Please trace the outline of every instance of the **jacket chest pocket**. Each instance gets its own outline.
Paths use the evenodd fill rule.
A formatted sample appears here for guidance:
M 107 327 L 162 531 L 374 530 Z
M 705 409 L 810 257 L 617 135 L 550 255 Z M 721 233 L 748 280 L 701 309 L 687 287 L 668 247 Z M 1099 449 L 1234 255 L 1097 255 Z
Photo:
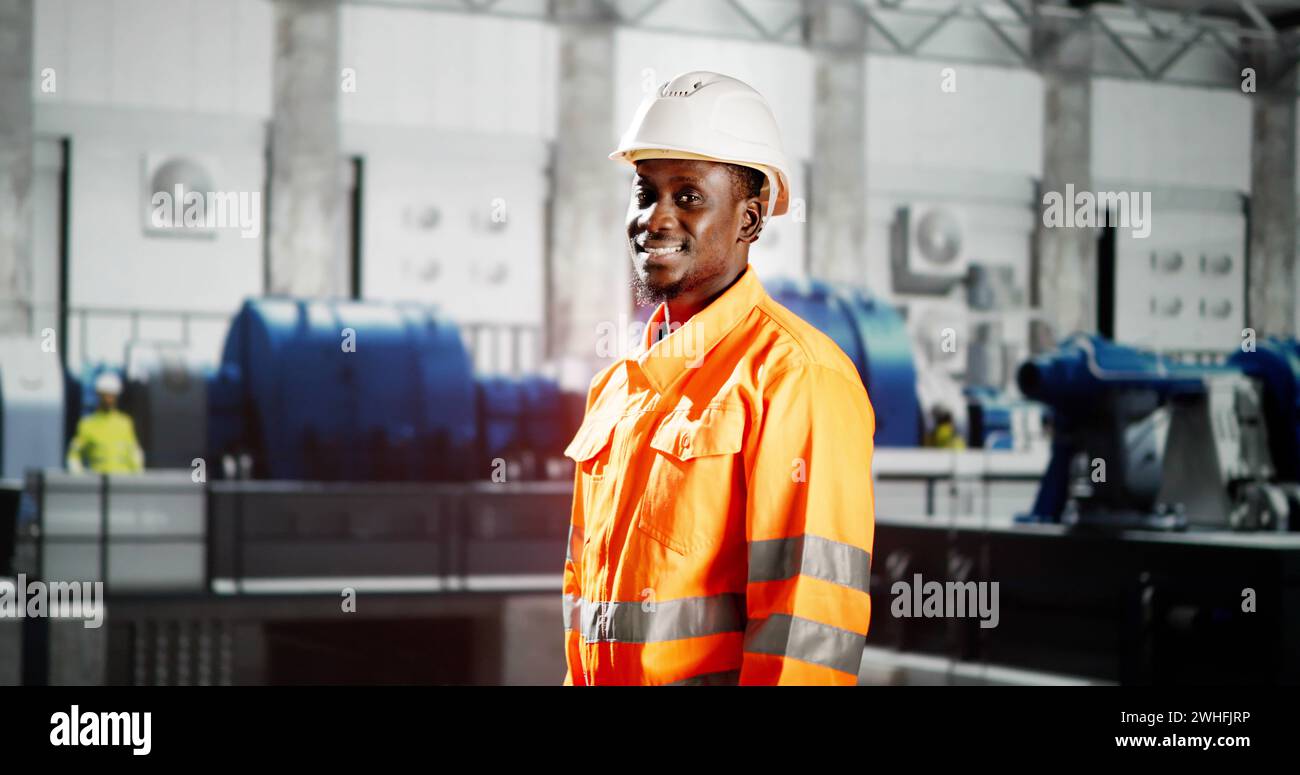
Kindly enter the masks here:
M 739 407 L 707 407 L 699 417 L 691 418 L 684 412 L 673 412 L 667 415 L 652 435 L 650 445 L 655 455 L 647 480 L 637 519 L 638 528 L 676 552 L 683 554 L 717 547 L 722 541 L 728 526 L 729 512 L 736 495 L 734 488 L 744 436 L 745 414 Z
M 613 436 L 621 418 L 616 415 L 588 415 L 573 439 L 563 453 L 575 462 L 577 469 L 575 498 L 581 498 L 584 531 L 586 538 L 594 535 L 608 516 L 612 477 L 606 476 L 611 462 Z
M 570 443 L 564 451 L 564 455 L 574 460 L 584 477 L 595 479 L 603 479 L 610 461 L 613 434 L 621 417 L 613 415 L 588 415 Z

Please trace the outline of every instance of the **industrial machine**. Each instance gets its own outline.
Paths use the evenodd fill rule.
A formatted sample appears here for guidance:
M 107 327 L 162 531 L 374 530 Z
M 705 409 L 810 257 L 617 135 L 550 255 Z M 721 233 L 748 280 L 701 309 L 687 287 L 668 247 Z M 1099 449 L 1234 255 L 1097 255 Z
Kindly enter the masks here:
M 963 389 L 968 413 L 966 441 L 969 447 L 1006 450 L 1036 446 L 1042 439 L 1042 404 L 1011 396 L 1005 391 L 978 385 L 971 385 Z
M 183 348 L 166 343 L 134 341 L 128 344 L 126 353 L 125 388 L 122 399 L 122 407 L 133 419 L 137 437 L 146 454 L 146 465 L 150 468 L 190 468 L 195 458 L 200 457 L 207 448 L 208 408 L 208 387 L 214 372 Z
M 248 300 L 232 322 L 219 370 L 209 388 L 208 450 L 212 460 L 248 459 L 253 478 L 302 481 L 448 481 L 491 478 L 493 462 L 515 452 L 529 459 L 529 475 L 544 476 L 547 470 L 537 461 L 561 455 L 568 403 L 553 383 L 537 375 L 520 378 L 492 377 L 477 379 L 458 329 L 426 307 L 411 304 L 273 299 Z
M 0 337 L 0 577 L 8 572 L 21 500 L 23 472 L 29 468 L 59 466 L 63 463 L 65 381 L 59 357 L 44 346 L 40 339 L 24 337 Z
M 220 367 L 210 390 L 210 451 L 214 461 L 233 454 L 251 456 L 254 477 L 281 480 L 367 481 L 468 478 L 464 467 L 475 440 L 475 395 L 470 361 L 455 327 L 437 319 L 428 308 L 353 302 L 258 299 L 247 301 L 231 323 Z
M 1018 373 L 1018 385 L 1025 396 L 1050 405 L 1056 423 L 1052 457 L 1028 520 L 1117 527 L 1179 528 L 1286 529 L 1295 514 L 1300 518 L 1297 392 L 1300 376 L 1300 346 L 1294 341 L 1268 340 L 1214 364 L 1185 364 L 1095 337 L 1081 335 L 1063 342 L 1059 351 L 1024 362 Z
M 28 467 L 58 466 L 62 464 L 64 451 L 64 413 L 65 385 L 61 363 L 58 355 L 43 348 L 41 340 L 34 338 L 0 337 L 0 479 L 18 479 Z

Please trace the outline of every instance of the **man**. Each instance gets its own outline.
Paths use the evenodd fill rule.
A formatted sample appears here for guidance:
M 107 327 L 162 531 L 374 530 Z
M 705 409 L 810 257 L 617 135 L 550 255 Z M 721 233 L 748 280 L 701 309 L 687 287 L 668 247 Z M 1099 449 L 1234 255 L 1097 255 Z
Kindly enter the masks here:
M 105 474 L 138 473 L 143 470 L 143 453 L 138 443 L 130 416 L 117 409 L 117 402 L 122 390 L 122 381 L 115 372 L 103 372 L 96 378 L 95 387 L 98 403 L 94 412 L 81 418 L 67 454 L 67 468 L 74 473 L 83 473 L 87 464 L 92 472 Z
M 758 239 L 766 218 L 787 211 L 789 179 L 775 120 L 763 97 L 744 83 L 716 73 L 692 72 L 674 78 L 644 102 L 613 157 L 636 166 L 626 226 L 637 292 L 646 302 L 659 302 L 640 347 L 592 379 L 583 424 L 565 453 L 577 463 L 568 555 L 564 575 L 567 684 L 855 684 L 870 615 L 869 572 L 874 525 L 870 464 L 875 417 L 853 363 L 830 339 L 768 297 L 747 261 L 749 245 Z
M 924 446 L 960 450 L 965 449 L 965 441 L 958 432 L 952 412 L 945 406 L 937 404 L 931 409 L 931 417 L 933 428 L 925 433 Z

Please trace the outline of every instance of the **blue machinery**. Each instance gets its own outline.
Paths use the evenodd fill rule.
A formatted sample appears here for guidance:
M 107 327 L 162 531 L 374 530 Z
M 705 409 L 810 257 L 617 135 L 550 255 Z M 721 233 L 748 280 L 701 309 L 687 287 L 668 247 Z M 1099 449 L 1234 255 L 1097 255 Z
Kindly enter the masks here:
M 245 452 L 252 458 L 255 477 L 288 480 L 365 481 L 468 478 L 461 468 L 476 438 L 475 388 L 469 360 L 456 328 L 438 320 L 425 308 L 359 303 L 260 299 L 247 301 L 233 320 L 210 398 L 211 451 L 216 459 Z
M 892 307 L 857 289 L 840 289 L 818 280 L 774 280 L 765 284 L 769 294 L 777 301 L 830 337 L 853 361 L 871 398 L 877 424 L 875 442 L 879 447 L 914 447 L 920 445 L 922 426 L 921 411 L 916 393 L 917 375 L 911 351 L 911 342 L 901 317 Z
M 1239 351 L 1216 365 L 1186 365 L 1094 337 L 1076 336 L 1054 353 L 1025 362 L 1016 376 L 1024 396 L 1050 405 L 1056 421 L 1052 456 L 1029 519 L 1036 521 L 1127 527 L 1181 528 L 1190 526 L 1243 529 L 1285 529 L 1297 510 L 1300 473 L 1300 414 L 1296 403 L 1300 381 L 1300 345 L 1291 340 L 1266 340 L 1251 351 Z
M 233 321 L 210 398 L 210 450 L 215 460 L 247 453 L 256 478 L 319 481 L 447 481 L 489 477 L 490 467 L 476 463 L 527 451 L 540 455 L 562 449 L 566 422 L 564 401 L 554 383 L 540 377 L 476 379 L 457 327 L 437 318 L 428 308 L 412 305 L 261 299 L 247 301 Z

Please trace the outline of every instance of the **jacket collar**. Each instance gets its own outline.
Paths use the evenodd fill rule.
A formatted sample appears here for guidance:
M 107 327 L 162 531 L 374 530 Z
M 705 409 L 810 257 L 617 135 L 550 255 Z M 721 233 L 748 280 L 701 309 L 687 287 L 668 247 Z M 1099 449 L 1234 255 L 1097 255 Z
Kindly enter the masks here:
M 699 367 L 709 352 L 747 316 L 767 295 L 753 268 L 747 264 L 738 279 L 715 300 L 666 337 L 656 341 L 656 333 L 663 324 L 665 304 L 661 302 L 647 323 L 640 346 L 626 359 L 636 362 L 652 389 L 659 394 L 665 393 L 686 370 Z

